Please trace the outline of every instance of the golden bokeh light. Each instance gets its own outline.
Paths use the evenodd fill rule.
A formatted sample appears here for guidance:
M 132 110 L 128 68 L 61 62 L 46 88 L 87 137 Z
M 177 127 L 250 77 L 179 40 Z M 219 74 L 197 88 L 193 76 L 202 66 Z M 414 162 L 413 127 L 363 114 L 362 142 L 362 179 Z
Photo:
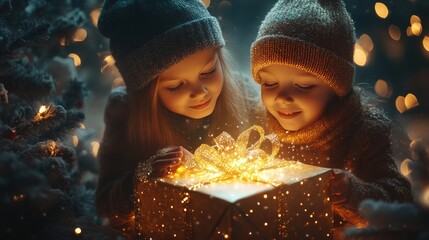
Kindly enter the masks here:
M 24 200 L 25 196 L 24 194 L 16 194 L 18 195 L 13 195 L 12 197 L 13 201 L 18 202 Z
M 73 59 L 74 63 L 75 66 L 77 67 L 81 65 L 81 61 L 80 57 L 76 54 L 74 53 L 70 53 L 68 56 Z
M 389 34 L 392 39 L 396 41 L 399 41 L 401 37 L 401 32 L 399 28 L 395 25 L 390 25 L 389 30 Z
M 82 233 L 82 229 L 78 227 L 77 228 L 76 227 L 74 231 L 76 235 L 78 235 Z
M 361 35 L 357 42 L 366 52 L 371 52 L 373 49 L 374 45 L 372 40 L 370 36 L 366 34 L 362 34 L 364 35 Z
M 413 32 L 412 31 L 410 26 L 408 27 L 407 28 L 406 32 L 408 37 L 413 36 L 414 36 Z
M 114 66 L 115 62 L 115 60 L 112 55 L 109 55 L 105 57 L 103 63 L 104 64 L 101 70 L 101 72 L 103 72 L 107 69 L 106 68 L 112 67 L 110 66 Z
M 72 138 L 72 142 L 74 147 L 78 147 L 77 146 L 79 142 L 79 137 L 78 139 L 77 135 L 73 135 Z
M 124 81 L 122 77 L 117 77 L 119 78 L 115 78 L 112 83 L 112 88 L 117 88 L 117 87 L 125 85 Z
M 415 149 L 416 146 L 418 146 L 418 142 L 416 140 L 412 140 L 409 145 L 410 147 L 410 149 Z
M 397 110 L 401 113 L 419 106 L 419 103 L 416 96 L 414 94 L 410 93 L 405 96 L 407 97 L 399 96 L 398 96 L 395 103 Z
M 392 90 L 389 84 L 384 80 L 380 79 L 376 81 L 374 88 L 377 95 L 381 97 L 386 98 L 390 97 L 392 94 Z
M 421 19 L 416 15 L 412 15 L 410 18 L 410 25 L 414 24 L 415 23 L 421 23 Z
M 355 64 L 357 64 L 359 66 L 365 66 L 367 62 L 367 54 L 359 45 L 355 45 L 354 60 Z
M 412 34 L 416 36 L 420 36 L 420 35 L 422 32 L 422 27 L 421 23 L 417 22 L 415 24 L 414 22 L 411 26 L 411 30 Z
M 91 141 L 92 151 L 92 155 L 95 157 L 97 157 L 100 146 L 99 142 L 95 141 L 93 141 L 92 143 Z
M 78 28 L 74 33 L 72 37 L 72 40 L 75 42 L 81 42 L 85 40 L 87 36 L 87 32 L 86 29 L 82 28 Z
M 429 36 L 425 36 L 423 39 L 422 43 L 425 50 L 429 52 Z
M 388 17 L 389 11 L 387 7 L 384 3 L 378 2 L 377 2 L 374 7 L 376 13 L 379 17 L 384 19 Z
M 425 207 L 429 207 L 429 187 L 426 187 L 425 191 L 424 189 L 421 195 L 421 202 Z
M 98 25 L 98 20 L 100 13 L 100 9 L 93 9 L 95 10 L 91 11 L 90 16 L 92 24 L 97 27 Z
M 416 96 L 414 94 L 410 93 L 408 94 L 407 94 L 404 100 L 404 103 L 407 110 L 414 108 L 420 105 L 419 104 L 419 103 Z
M 407 109 L 405 105 L 405 98 L 402 96 L 398 96 L 396 99 L 395 103 L 397 110 L 401 113 L 405 112 Z
M 210 2 L 212 1 L 208 0 L 201 0 L 204 4 L 206 7 L 207 9 L 210 5 Z
M 411 172 L 411 168 L 410 170 L 409 164 L 413 161 L 409 159 L 406 159 L 401 163 L 400 167 L 400 171 L 403 176 L 408 176 Z
M 65 46 L 66 44 L 66 39 L 67 38 L 63 37 L 62 38 L 61 37 L 59 42 L 61 46 Z

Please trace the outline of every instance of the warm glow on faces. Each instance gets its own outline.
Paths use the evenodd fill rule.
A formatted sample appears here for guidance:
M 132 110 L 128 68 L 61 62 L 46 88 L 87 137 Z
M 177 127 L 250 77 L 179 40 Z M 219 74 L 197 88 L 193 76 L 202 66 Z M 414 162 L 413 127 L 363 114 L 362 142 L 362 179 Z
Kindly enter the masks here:
M 224 80 L 220 61 L 214 49 L 206 49 L 191 55 L 164 71 L 159 75 L 158 96 L 165 107 L 172 112 L 194 119 L 200 119 L 208 116 L 213 113 L 218 98 L 221 92 Z
M 335 96 L 335 92 L 319 78 L 309 73 L 290 66 L 282 65 L 269 65 L 261 70 L 259 74 L 262 80 L 261 89 L 262 100 L 267 109 L 278 121 L 285 130 L 294 131 L 299 130 L 315 122 L 322 116 L 326 106 L 331 99 Z

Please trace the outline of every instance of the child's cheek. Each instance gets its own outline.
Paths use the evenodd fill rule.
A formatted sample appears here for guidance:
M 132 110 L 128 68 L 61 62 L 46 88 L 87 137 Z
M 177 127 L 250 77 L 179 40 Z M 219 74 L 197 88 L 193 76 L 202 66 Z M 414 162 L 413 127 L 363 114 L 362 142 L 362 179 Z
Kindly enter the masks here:
M 271 91 L 265 90 L 267 89 L 262 89 L 261 92 L 261 99 L 266 108 L 270 109 L 274 103 L 275 96 L 273 92 Z

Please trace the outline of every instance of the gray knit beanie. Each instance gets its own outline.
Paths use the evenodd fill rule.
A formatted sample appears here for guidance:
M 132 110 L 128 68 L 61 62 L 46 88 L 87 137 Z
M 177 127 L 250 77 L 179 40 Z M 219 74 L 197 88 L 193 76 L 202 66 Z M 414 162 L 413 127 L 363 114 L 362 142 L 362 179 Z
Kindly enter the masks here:
M 141 89 L 152 80 L 156 78 L 159 74 L 184 58 L 198 51 L 208 48 L 219 48 L 224 45 L 224 41 L 219 24 L 216 18 L 212 17 L 200 0 L 105 0 L 98 22 L 99 31 L 106 37 L 110 38 L 110 48 L 112 55 L 129 91 L 135 91 Z
M 348 13 L 342 0 L 279 0 L 267 15 L 260 27 L 257 38 L 251 48 L 251 63 L 253 77 L 257 82 L 261 82 L 259 71 L 266 66 L 272 64 L 283 64 L 301 69 L 311 73 L 322 79 L 340 96 L 344 96 L 350 91 L 354 76 L 354 68 L 353 59 L 355 39 L 355 31 L 353 21 Z

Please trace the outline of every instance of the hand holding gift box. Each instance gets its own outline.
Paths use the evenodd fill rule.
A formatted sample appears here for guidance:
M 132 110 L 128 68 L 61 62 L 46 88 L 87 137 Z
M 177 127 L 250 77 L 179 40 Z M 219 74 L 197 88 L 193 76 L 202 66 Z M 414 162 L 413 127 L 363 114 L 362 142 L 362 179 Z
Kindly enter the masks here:
M 195 151 L 194 158 L 184 161 L 184 166 L 174 175 L 156 180 L 148 179 L 144 167 L 139 171 L 135 190 L 137 235 L 141 238 L 164 239 L 217 239 L 221 238 L 240 239 L 318 239 L 331 237 L 332 219 L 331 206 L 326 188 L 331 170 L 274 158 L 279 148 L 279 142 L 275 135 L 265 135 L 262 128 L 257 125 L 240 134 L 236 142 L 227 132 L 215 138 L 215 147 L 203 145 Z M 272 151 L 270 155 L 259 148 L 264 140 L 269 140 L 272 144 Z M 256 143 L 248 147 L 250 133 L 255 130 L 260 134 Z
M 182 158 L 185 159 L 192 158 L 193 154 L 186 149 L 181 146 L 170 146 L 165 148 L 161 149 L 154 155 L 146 161 L 144 166 L 140 166 L 145 168 L 144 172 L 146 172 L 148 178 L 162 178 L 172 173 L 177 171 L 177 170 L 181 165 Z

